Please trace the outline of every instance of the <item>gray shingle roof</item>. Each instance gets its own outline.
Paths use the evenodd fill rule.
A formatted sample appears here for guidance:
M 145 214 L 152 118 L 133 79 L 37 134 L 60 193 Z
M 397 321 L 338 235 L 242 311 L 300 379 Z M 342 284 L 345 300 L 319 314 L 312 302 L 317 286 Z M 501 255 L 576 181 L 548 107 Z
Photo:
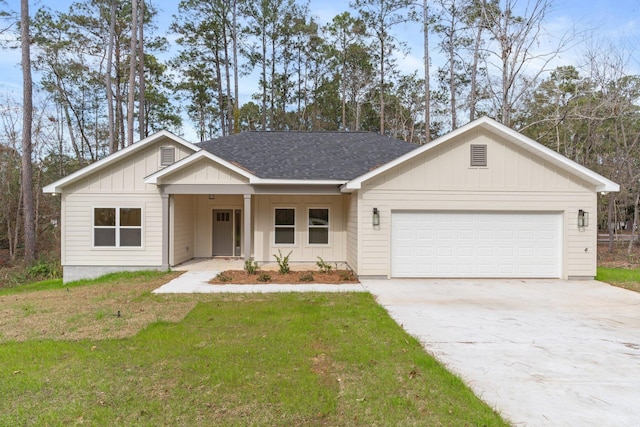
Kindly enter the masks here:
M 325 132 L 260 131 L 246 132 L 203 142 L 197 145 L 207 151 L 264 179 L 325 180 L 351 180 L 395 159 L 412 150 L 418 148 L 418 145 L 366 132 Z

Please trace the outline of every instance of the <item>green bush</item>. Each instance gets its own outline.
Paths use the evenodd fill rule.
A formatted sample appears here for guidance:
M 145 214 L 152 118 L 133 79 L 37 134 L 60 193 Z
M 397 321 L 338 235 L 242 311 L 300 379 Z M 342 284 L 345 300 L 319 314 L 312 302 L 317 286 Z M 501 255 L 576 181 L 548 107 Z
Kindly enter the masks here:
M 299 279 L 300 281 L 307 282 L 313 282 L 314 280 L 314 278 L 313 273 L 309 272 L 308 273 L 304 273 L 300 274 Z
M 332 266 L 324 261 L 321 257 L 317 256 L 318 260 L 316 263 L 321 273 L 330 273 L 332 269 Z
M 252 257 L 251 259 L 245 260 L 244 266 L 244 270 L 250 275 L 252 275 L 256 274 L 259 268 L 258 264 Z
M 229 282 L 233 279 L 228 275 L 223 272 L 224 273 L 220 273 L 216 278 L 216 280 L 217 280 L 224 283 Z
M 291 250 L 286 256 L 283 256 L 280 250 L 278 250 L 278 255 L 274 254 L 275 259 L 276 258 L 279 268 L 279 272 L 283 274 L 288 274 L 290 271 L 289 262 L 289 258 L 292 252 Z
M 268 282 L 271 280 L 271 276 L 269 274 L 263 273 L 259 275 L 256 280 L 260 282 Z

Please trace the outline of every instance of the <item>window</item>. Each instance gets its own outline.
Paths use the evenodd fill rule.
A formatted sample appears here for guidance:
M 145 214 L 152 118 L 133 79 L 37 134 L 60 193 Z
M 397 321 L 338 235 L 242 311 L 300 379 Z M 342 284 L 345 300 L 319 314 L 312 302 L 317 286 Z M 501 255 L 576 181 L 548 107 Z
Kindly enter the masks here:
M 487 146 L 483 145 L 471 144 L 470 147 L 470 167 L 487 167 Z
M 175 161 L 175 148 L 173 147 L 161 147 L 160 152 L 160 162 L 161 166 L 167 166 L 173 164 Z
M 275 208 L 275 244 L 295 244 L 295 209 L 291 208 Z
M 141 208 L 94 208 L 94 247 L 142 247 L 142 239 Z
M 329 209 L 325 208 L 310 208 L 308 211 L 308 244 L 329 244 Z

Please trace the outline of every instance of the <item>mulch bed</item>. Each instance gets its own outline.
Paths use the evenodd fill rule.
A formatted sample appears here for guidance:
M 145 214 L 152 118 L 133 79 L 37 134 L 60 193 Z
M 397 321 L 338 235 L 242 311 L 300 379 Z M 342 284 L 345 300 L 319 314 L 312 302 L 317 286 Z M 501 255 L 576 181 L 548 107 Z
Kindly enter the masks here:
M 229 270 L 223 272 L 209 283 L 219 285 L 228 284 L 325 284 L 336 284 L 359 283 L 359 282 L 352 272 L 347 270 L 338 270 L 325 273 L 310 270 L 302 271 L 292 271 L 287 274 L 283 274 L 277 271 L 259 271 L 255 274 L 251 275 L 242 270 Z M 266 279 L 266 275 L 270 279 L 262 281 L 258 279 Z

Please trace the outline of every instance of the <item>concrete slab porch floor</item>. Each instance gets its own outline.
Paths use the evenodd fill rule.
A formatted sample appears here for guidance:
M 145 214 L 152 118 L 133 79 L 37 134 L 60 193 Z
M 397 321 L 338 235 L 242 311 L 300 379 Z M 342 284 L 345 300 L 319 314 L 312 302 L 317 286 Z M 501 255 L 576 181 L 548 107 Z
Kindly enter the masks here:
M 531 280 L 406 280 L 362 280 L 364 287 L 374 294 L 398 324 L 422 342 L 424 348 L 464 380 L 476 394 L 516 426 L 640 426 L 640 294 L 595 281 Z

